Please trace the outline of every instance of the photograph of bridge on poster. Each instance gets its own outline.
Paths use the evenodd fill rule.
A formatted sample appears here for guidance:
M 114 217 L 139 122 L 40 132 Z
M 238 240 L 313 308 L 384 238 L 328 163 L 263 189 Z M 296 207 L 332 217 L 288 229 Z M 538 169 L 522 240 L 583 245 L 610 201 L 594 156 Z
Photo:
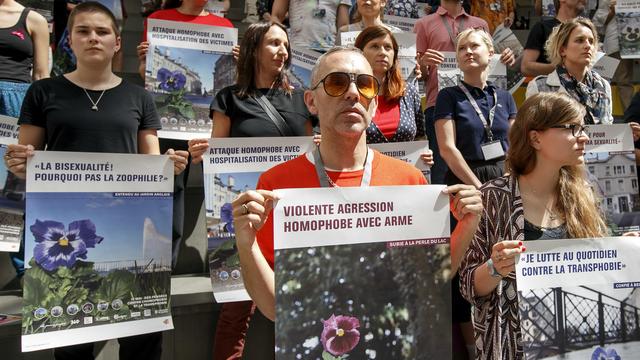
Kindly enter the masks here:
M 519 292 L 520 318 L 524 351 L 527 360 L 555 360 L 612 359 L 640 359 L 640 288 L 630 289 L 614 289 L 610 286 L 589 286 L 545 288 Z

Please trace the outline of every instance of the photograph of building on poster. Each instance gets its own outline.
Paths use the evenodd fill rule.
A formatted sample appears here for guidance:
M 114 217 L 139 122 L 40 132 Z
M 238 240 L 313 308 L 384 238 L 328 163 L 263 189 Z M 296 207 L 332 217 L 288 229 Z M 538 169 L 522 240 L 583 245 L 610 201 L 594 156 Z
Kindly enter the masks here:
M 234 83 L 236 65 L 231 55 L 195 49 L 179 48 L 173 48 L 162 46 L 152 46 L 150 49 L 152 61 L 147 62 L 145 82 L 147 90 L 151 92 L 154 98 L 162 124 L 163 130 L 183 132 L 210 134 L 212 124 L 209 118 L 209 109 L 212 99 L 219 90 Z
M 638 183 L 636 172 L 635 156 L 633 152 L 607 152 L 603 153 L 587 153 L 584 157 L 590 180 L 601 199 L 602 206 L 607 218 L 607 222 L 612 231 L 613 235 L 620 235 L 625 232 L 640 230 L 640 201 Z
M 241 192 L 255 188 L 259 177 L 262 172 L 247 172 L 245 173 L 218 173 L 214 174 L 208 173 L 204 174 L 205 192 L 205 200 L 208 246 L 208 260 L 212 284 L 214 292 L 243 290 L 244 286 L 240 270 L 240 264 L 235 241 L 231 203 Z
M 0 251 L 18 251 L 21 239 L 25 201 L 25 181 L 15 176 L 7 170 L 4 162 L 0 162 Z M 3 157 L 7 149 L 5 145 L 0 145 L 0 157 Z
M 451 359 L 451 328 L 449 268 L 450 264 L 449 245 L 391 247 L 389 242 L 298 248 L 275 250 L 276 299 L 276 358 L 289 359 L 360 359 Z
M 614 289 L 610 286 L 599 286 L 560 287 L 531 290 L 519 293 L 520 317 L 524 349 L 527 360 L 536 360 L 631 359 L 640 359 L 640 288 L 630 289 Z
M 169 315 L 170 274 L 171 270 L 171 232 L 172 198 L 171 193 L 161 196 L 143 193 L 139 196 L 117 196 L 113 193 L 60 193 L 29 193 L 27 199 L 27 215 L 25 227 L 25 255 L 27 270 L 24 278 L 23 335 L 27 335 L 165 316 Z

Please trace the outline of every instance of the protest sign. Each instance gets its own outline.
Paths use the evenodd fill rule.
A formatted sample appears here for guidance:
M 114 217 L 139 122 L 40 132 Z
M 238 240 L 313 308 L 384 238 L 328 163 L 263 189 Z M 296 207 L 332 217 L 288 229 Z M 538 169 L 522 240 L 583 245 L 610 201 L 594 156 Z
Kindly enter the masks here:
M 158 133 L 160 137 L 178 139 L 188 139 L 208 136 L 211 132 L 212 122 L 209 117 L 210 105 L 216 93 L 222 89 L 235 83 L 236 64 L 231 53 L 233 48 L 237 43 L 237 29 L 154 19 L 148 19 L 147 28 L 147 38 L 149 42 L 145 73 L 145 88 L 153 95 L 163 128 Z
M 620 51 L 620 56 L 622 59 L 633 58 L 640 58 L 640 0 L 617 0 L 615 8 L 615 17 L 618 28 L 618 32 Z
M 313 68 L 321 54 L 317 51 L 300 48 L 292 47 L 291 55 L 291 66 L 288 73 L 291 84 L 296 88 L 308 89 L 311 85 L 310 75 Z
M 19 251 L 24 223 L 23 217 L 24 215 L 25 182 L 8 171 L 4 161 L 0 162 L 0 184 L 1 188 L 0 197 L 0 251 L 16 252 Z M 0 115 L 0 158 L 4 158 L 8 145 L 17 143 L 18 133 L 17 119 L 2 115 Z
M 573 239 L 526 241 L 526 253 L 521 254 L 516 267 L 516 274 L 519 304 L 519 317 L 526 360 L 549 359 L 620 359 L 635 358 L 640 350 L 638 339 L 640 308 L 640 282 L 638 278 L 640 266 L 636 256 L 640 251 L 640 242 L 638 238 L 626 237 L 594 239 Z
M 590 125 L 587 131 L 589 139 L 585 146 L 586 153 L 584 157 L 590 183 L 600 200 L 602 209 L 606 215 L 607 223 L 613 235 L 620 235 L 625 232 L 640 230 L 640 201 L 638 193 L 638 183 L 636 174 L 635 155 L 632 132 L 628 124 L 612 124 L 610 125 Z
M 172 329 L 169 300 L 170 292 L 173 185 L 173 163 L 168 156 L 152 155 L 108 154 L 39 151 L 27 162 L 27 186 L 25 248 L 26 272 L 24 276 L 24 293 L 22 331 L 22 351 L 31 351 L 78 344 Z
M 437 359 L 451 358 L 449 219 L 449 197 L 442 193 L 443 186 L 406 186 L 285 189 L 276 191 L 280 199 L 273 210 L 274 226 L 276 309 L 276 358 L 321 358 L 325 359 L 354 358 L 414 359 L 425 353 Z M 335 346 L 338 341 L 345 346 Z
M 306 152 L 313 143 L 310 137 L 272 137 L 270 138 L 220 138 L 210 139 L 210 146 L 203 158 L 204 166 L 205 201 L 208 247 L 208 260 L 214 296 L 217 302 L 224 302 L 250 300 L 244 287 L 235 240 L 231 203 L 241 192 L 255 189 L 259 176 L 265 171 L 272 167 Z

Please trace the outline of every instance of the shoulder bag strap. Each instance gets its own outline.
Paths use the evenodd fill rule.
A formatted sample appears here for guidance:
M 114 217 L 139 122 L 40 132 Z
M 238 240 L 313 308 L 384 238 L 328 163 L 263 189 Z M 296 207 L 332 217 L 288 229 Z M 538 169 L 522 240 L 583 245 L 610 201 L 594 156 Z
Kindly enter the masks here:
M 277 128 L 279 132 L 282 136 L 293 136 L 293 131 L 280 114 L 270 102 L 262 93 L 259 93 L 253 97 Z

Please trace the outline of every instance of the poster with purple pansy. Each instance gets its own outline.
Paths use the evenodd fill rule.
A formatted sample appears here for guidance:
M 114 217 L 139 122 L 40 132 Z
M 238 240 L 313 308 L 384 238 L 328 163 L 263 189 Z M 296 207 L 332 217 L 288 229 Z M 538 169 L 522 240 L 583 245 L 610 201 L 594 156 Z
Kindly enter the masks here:
M 350 359 L 451 359 L 451 316 L 449 198 L 442 193 L 443 185 L 402 186 L 296 189 L 275 190 L 279 199 L 273 211 L 275 260 L 274 265 L 276 301 L 275 342 L 275 358 L 325 360 Z
M 243 191 L 254 190 L 260 175 L 269 168 L 296 157 L 308 150 L 313 143 L 310 137 L 294 137 L 272 138 L 217 138 L 209 140 L 209 147 L 203 157 L 206 220 L 208 244 L 208 261 L 214 297 L 218 303 L 249 300 L 250 298 L 245 289 L 235 239 L 231 202 Z
M 173 329 L 170 311 L 171 240 L 173 175 L 173 164 L 168 156 L 151 155 L 107 154 L 37 151 L 27 164 L 25 235 L 25 267 L 22 317 L 22 352 L 32 351 Z
M 231 53 L 233 48 L 237 43 L 237 29 L 154 19 L 148 19 L 147 30 L 147 38 L 149 42 L 145 73 L 145 87 L 153 96 L 163 127 L 158 133 L 161 138 L 186 139 L 207 137 L 211 134 L 212 124 L 209 114 L 210 104 L 219 90 L 235 83 L 236 64 Z
M 13 252 L 19 252 L 24 222 L 25 188 L 25 182 L 8 171 L 8 170 L 3 160 L 0 164 L 0 251 Z M 8 145 L 17 143 L 18 131 L 17 119 L 9 116 L 0 115 L 0 157 L 4 158 L 8 157 L 7 150 Z

